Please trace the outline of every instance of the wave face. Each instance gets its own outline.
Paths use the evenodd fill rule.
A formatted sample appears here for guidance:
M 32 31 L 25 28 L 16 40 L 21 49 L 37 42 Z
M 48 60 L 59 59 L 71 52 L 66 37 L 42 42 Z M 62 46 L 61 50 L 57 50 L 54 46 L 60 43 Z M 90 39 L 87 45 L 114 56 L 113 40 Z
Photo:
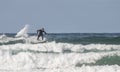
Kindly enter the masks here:
M 36 43 L 36 34 L 28 34 L 30 35 L 26 38 L 23 37 L 17 38 L 13 37 L 17 34 L 11 34 L 1 35 L 0 38 L 0 72 L 109 72 L 119 72 L 120 70 L 120 45 L 119 38 L 120 34 L 76 34 L 70 33 L 72 34 L 48 34 L 48 36 L 46 36 L 47 40 L 47 42 L 43 43 Z

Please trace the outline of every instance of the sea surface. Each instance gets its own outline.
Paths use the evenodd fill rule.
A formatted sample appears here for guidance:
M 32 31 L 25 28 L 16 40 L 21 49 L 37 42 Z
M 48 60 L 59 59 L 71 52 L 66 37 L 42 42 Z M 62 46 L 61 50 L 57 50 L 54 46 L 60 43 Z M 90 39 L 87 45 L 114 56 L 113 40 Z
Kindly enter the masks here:
M 37 43 L 37 35 L 33 33 L 29 33 L 28 36 L 29 37 L 15 37 L 16 33 L 6 33 L 4 34 L 0 34 L 0 72 L 120 72 L 120 33 L 48 33 L 48 34 L 43 37 L 45 37 L 47 41 L 43 43 Z

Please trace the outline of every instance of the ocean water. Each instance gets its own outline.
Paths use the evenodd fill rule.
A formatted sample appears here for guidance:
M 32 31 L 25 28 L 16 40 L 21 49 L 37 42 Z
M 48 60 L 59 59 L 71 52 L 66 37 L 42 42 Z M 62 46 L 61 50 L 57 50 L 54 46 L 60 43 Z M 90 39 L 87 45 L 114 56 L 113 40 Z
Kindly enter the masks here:
M 0 72 L 120 72 L 120 33 L 47 33 L 49 34 L 45 36 L 47 40 L 47 42 L 43 43 L 36 43 L 37 35 L 32 33 L 27 35 L 27 37 L 21 36 L 23 37 L 18 37 L 14 36 L 17 34 L 13 33 L 8 33 L 4 34 L 0 34 Z

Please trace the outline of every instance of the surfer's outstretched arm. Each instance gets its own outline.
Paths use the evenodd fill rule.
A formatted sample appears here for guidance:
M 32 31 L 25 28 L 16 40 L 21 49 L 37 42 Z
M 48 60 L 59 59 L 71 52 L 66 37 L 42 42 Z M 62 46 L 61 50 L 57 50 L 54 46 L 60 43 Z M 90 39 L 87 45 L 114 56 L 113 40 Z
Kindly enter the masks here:
M 43 32 L 46 34 L 47 34 L 45 31 Z

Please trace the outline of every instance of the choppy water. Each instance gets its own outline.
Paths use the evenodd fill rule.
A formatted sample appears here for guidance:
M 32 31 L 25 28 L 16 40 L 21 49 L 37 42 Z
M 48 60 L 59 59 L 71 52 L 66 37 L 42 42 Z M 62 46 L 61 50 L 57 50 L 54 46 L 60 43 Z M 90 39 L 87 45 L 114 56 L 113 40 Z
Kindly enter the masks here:
M 12 34 L 8 33 L 10 34 L 0 35 L 0 72 L 109 72 L 120 72 L 120 34 L 118 33 L 65 33 L 57 34 L 53 33 L 46 35 L 47 41 L 46 43 L 34 43 L 36 40 L 36 35 L 34 34 L 29 34 L 29 36 L 25 38 L 24 37 L 18 38 L 13 37 L 17 34 Z

